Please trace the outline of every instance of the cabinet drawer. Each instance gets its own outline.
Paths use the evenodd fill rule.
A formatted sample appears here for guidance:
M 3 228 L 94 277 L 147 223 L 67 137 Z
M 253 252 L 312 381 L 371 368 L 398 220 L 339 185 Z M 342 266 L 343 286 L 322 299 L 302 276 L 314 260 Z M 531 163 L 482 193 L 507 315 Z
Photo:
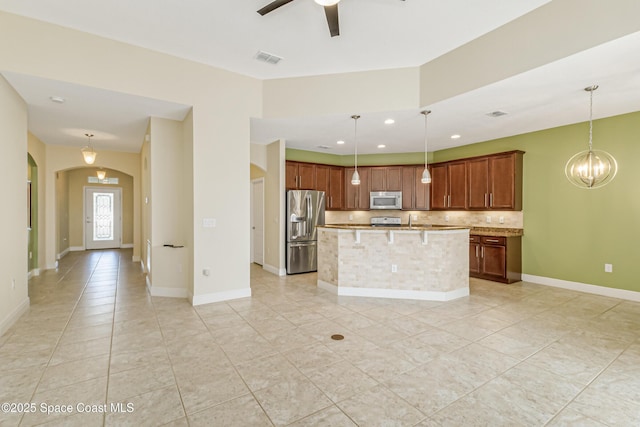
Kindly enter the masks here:
M 506 245 L 506 237 L 483 236 L 482 236 L 481 237 L 481 244 L 499 245 L 503 246 Z
M 480 243 L 481 239 L 480 240 L 480 236 L 476 235 L 470 235 L 469 238 L 469 242 L 472 243 Z

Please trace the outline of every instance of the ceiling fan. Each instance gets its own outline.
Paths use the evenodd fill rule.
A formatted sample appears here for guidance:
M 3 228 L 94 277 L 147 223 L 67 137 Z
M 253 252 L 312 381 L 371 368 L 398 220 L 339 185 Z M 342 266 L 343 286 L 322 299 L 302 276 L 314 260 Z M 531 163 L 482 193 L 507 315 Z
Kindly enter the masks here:
M 314 0 L 317 4 L 324 6 L 325 13 L 331 37 L 339 36 L 340 34 L 339 28 L 338 7 L 338 2 L 341 0 Z M 268 4 L 256 12 L 263 16 L 272 11 L 291 2 L 292 0 L 276 0 Z

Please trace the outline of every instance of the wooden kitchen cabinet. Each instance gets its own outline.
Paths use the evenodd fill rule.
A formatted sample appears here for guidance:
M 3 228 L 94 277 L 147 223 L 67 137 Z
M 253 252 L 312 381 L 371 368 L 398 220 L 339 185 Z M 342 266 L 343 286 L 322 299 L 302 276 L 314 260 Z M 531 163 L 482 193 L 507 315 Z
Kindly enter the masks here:
M 469 254 L 469 268 L 470 276 L 495 281 L 506 283 L 512 283 L 521 280 L 521 237 L 517 236 L 502 237 L 470 235 Z
M 332 210 L 339 210 L 343 209 L 344 201 L 344 168 L 340 167 L 331 167 L 329 171 L 329 190 L 327 193 L 327 209 Z
M 432 165 L 431 170 L 432 177 L 430 202 L 431 201 L 431 210 L 465 210 L 467 206 L 467 196 L 466 161 L 456 161 Z
M 423 184 L 421 181 L 424 166 L 406 166 L 402 168 L 402 210 L 429 210 L 429 197 L 431 184 Z
M 287 190 L 291 189 L 295 189 L 316 190 L 316 164 L 308 163 L 286 161 L 285 174 L 285 185 Z
M 467 185 L 469 190 L 468 201 L 468 208 L 472 210 L 522 210 L 522 178 L 523 152 L 519 151 L 513 152 L 505 153 L 467 160 Z
M 370 167 L 370 191 L 376 192 L 383 191 L 402 191 L 402 179 L 403 167 L 399 166 L 391 166 L 387 167 Z
M 345 200 L 343 208 L 347 210 L 369 210 L 370 204 L 370 199 L 369 195 L 370 191 L 370 167 L 359 167 L 358 170 L 361 183 L 356 186 L 351 184 L 351 178 L 355 169 L 352 167 L 347 167 L 344 170 Z

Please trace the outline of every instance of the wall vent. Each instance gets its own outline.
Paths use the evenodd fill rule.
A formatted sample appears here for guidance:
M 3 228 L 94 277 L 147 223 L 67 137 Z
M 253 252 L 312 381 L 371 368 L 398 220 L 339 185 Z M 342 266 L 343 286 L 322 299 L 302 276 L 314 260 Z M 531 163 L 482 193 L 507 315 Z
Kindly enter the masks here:
M 274 65 L 278 64 L 283 58 L 263 51 L 258 51 L 255 57 L 257 60 L 268 63 Z
M 332 148 L 331 147 L 326 145 L 318 145 L 317 147 L 321 149 L 327 150 Z
M 489 113 L 487 113 L 487 116 L 494 117 L 499 117 L 508 114 L 508 113 L 503 111 L 497 110 Z

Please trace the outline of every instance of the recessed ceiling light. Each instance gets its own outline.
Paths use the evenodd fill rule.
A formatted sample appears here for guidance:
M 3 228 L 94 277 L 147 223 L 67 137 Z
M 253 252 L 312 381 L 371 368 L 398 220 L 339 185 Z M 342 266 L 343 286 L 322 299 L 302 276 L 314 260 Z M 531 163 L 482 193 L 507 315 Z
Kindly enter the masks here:
M 345 141 L 343 140 L 339 140 L 336 142 L 338 145 L 342 145 L 345 144 Z
M 384 124 L 389 125 L 394 124 L 395 122 L 395 120 L 390 118 L 384 121 Z
M 461 138 L 461 135 L 457 134 L 454 134 L 453 136 L 452 134 L 450 138 L 453 139 L 457 139 Z
M 50 99 L 52 102 L 61 104 L 65 102 L 66 101 L 65 98 L 58 96 L 51 96 Z
M 384 148 L 387 146 L 383 144 L 380 144 L 376 147 L 380 148 Z

